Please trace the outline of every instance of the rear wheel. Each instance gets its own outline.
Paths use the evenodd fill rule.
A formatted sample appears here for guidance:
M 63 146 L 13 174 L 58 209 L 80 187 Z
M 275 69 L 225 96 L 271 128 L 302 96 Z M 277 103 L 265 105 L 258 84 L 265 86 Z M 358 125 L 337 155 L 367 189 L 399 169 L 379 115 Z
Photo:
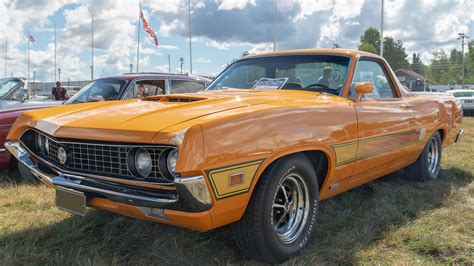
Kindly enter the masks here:
M 409 178 L 423 181 L 426 180 L 433 180 L 437 178 L 440 170 L 442 150 L 441 139 L 439 132 L 435 132 L 431 137 L 417 160 L 411 165 L 405 168 L 405 171 Z
M 315 227 L 315 222 L 318 206 L 318 184 L 315 172 L 309 159 L 301 154 L 282 159 L 265 171 L 258 182 L 243 218 L 232 226 L 234 237 L 239 247 L 245 255 L 257 260 L 269 263 L 281 263 L 298 254 L 311 240 Z

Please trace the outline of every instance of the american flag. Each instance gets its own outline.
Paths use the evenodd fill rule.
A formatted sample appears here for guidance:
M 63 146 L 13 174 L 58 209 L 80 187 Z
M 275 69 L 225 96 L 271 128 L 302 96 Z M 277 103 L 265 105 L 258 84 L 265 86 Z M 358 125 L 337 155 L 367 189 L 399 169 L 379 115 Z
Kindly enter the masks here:
M 151 38 L 155 46 L 158 46 L 158 40 L 154 32 L 150 26 L 148 22 L 145 18 L 141 9 L 140 10 L 140 18 L 142 19 L 144 28 L 145 30 Z
M 28 34 L 28 40 L 34 44 L 36 43 L 36 39 L 30 34 Z

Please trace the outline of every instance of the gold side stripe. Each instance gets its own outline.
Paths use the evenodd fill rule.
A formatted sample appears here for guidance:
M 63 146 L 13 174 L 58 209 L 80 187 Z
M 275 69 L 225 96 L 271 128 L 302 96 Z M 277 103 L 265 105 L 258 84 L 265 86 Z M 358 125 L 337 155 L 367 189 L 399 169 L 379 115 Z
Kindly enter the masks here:
M 336 155 L 336 166 L 340 166 L 349 163 L 357 161 L 363 159 L 378 155 L 379 154 L 393 150 L 422 141 L 421 135 L 418 137 L 416 141 L 412 141 L 396 146 L 374 152 L 361 156 L 357 155 L 358 145 L 362 143 L 366 143 L 370 141 L 374 141 L 401 136 L 419 133 L 422 134 L 421 130 L 411 130 L 408 131 L 390 134 L 382 136 L 372 137 L 367 138 L 357 141 L 353 141 L 331 145 Z M 340 155 L 342 152 L 345 153 L 349 152 L 350 153 L 356 153 L 352 159 L 346 159 L 342 161 L 338 162 L 337 159 L 345 157 Z M 341 147 L 349 148 L 350 145 L 354 145 L 351 150 L 347 151 L 348 150 L 341 150 Z

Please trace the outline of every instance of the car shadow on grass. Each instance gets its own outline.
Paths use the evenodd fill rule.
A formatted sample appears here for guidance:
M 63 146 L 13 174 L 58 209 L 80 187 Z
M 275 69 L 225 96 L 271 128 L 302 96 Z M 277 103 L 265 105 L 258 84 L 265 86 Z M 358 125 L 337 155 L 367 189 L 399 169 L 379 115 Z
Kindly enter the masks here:
M 72 216 L 47 226 L 36 227 L 13 233 L 2 233 L 0 240 L 0 262 L 11 264 L 144 264 L 178 264 L 183 265 L 206 264 L 255 264 L 256 262 L 243 258 L 232 239 L 229 227 L 220 228 L 210 232 L 203 233 L 145 221 L 141 221 L 101 211 L 92 210 L 84 217 Z M 415 219 L 420 212 L 431 210 L 441 207 L 445 198 L 451 194 L 453 189 L 465 186 L 474 180 L 472 173 L 454 167 L 441 170 L 440 178 L 430 182 L 408 181 L 399 174 L 393 174 L 327 200 L 321 202 L 317 228 L 315 234 L 315 241 L 299 256 L 291 259 L 288 264 L 301 263 L 312 264 L 357 263 L 357 252 L 373 244 L 384 236 L 387 231 L 404 225 Z

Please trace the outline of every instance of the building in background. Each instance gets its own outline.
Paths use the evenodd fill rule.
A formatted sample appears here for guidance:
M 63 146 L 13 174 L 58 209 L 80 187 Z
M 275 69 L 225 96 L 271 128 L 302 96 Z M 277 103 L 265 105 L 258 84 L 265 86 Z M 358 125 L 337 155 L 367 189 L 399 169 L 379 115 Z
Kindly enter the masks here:
M 395 71 L 395 73 L 400 82 L 405 86 L 411 91 L 431 91 L 430 85 L 429 84 L 429 80 L 423 76 L 413 71 L 404 69 L 399 69 Z

